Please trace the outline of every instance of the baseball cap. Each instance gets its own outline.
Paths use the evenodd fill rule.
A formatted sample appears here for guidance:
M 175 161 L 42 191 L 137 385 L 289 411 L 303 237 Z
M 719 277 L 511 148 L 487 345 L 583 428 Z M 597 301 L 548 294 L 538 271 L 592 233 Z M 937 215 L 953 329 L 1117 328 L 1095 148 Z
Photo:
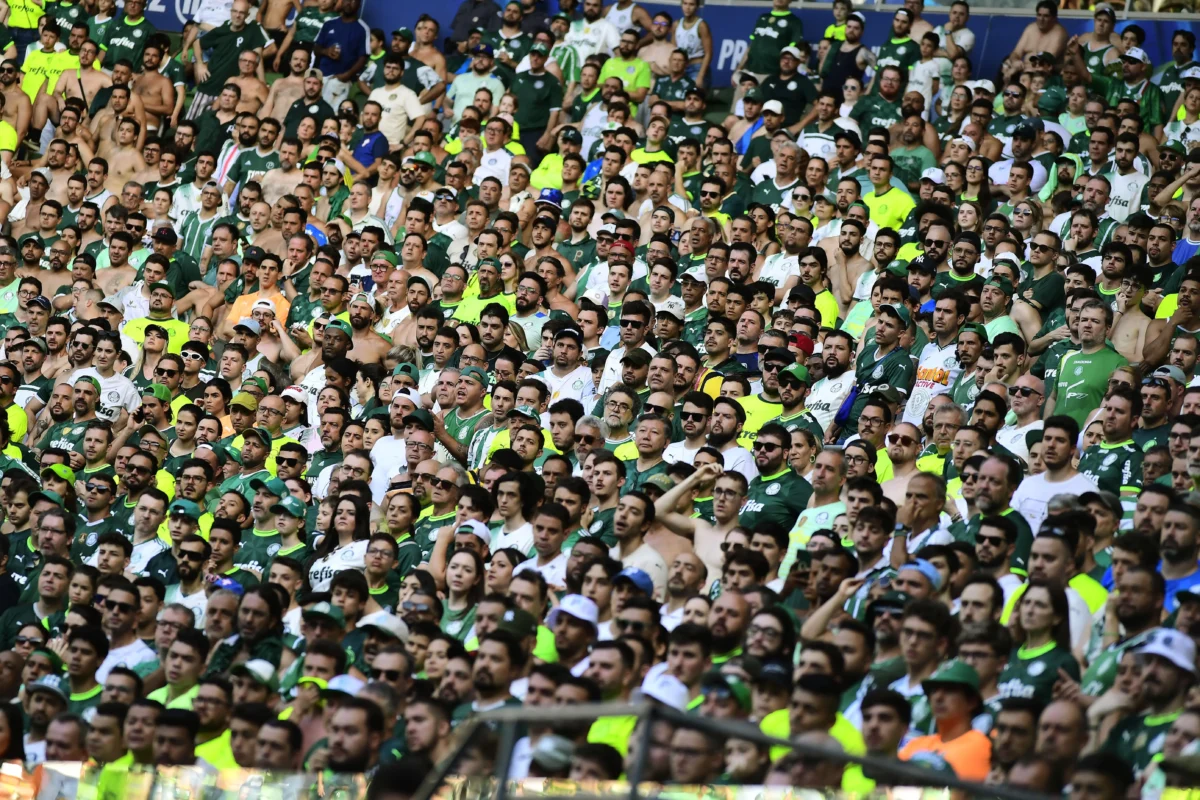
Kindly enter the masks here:
M 249 482 L 249 487 L 255 491 L 264 490 L 271 494 L 281 498 L 291 496 L 282 480 L 277 477 L 270 477 L 266 479 L 257 478 L 253 479 Z
M 149 287 L 150 290 L 161 289 L 168 292 L 173 298 L 176 296 L 175 290 L 168 282 L 162 281 L 152 283 Z
M 181 516 L 197 522 L 204 513 L 199 505 L 192 501 L 183 498 L 172 501 L 168 508 L 169 516 Z
M 178 236 L 170 226 L 163 225 L 156 229 L 152 237 L 153 241 L 163 243 L 169 245 L 175 245 L 178 241 Z
M 643 682 L 641 689 L 643 695 L 664 704 L 678 711 L 684 711 L 688 703 L 688 689 L 678 678 L 665 672 L 659 672 Z
M 306 506 L 298 499 L 289 493 L 280 498 L 279 502 L 271 505 L 269 511 L 276 514 L 283 513 L 299 519 L 304 519 L 306 516 Z
M 253 659 L 234 666 L 230 670 L 230 675 L 248 677 L 260 685 L 265 687 L 273 693 L 279 690 L 279 682 L 275 667 L 268 661 L 264 659 Z
M 886 313 L 899 319 L 906 328 L 912 324 L 911 314 L 905 306 L 890 304 L 882 304 L 879 308 L 879 313 Z
M 764 98 L 763 93 L 757 88 L 753 88 L 746 92 L 743 98 L 744 102 L 764 103 Z
M 719 698 L 723 697 L 732 697 L 744 711 L 749 710 L 751 706 L 751 689 L 737 677 L 723 673 L 718 670 L 713 670 L 703 676 L 701 686 L 706 695 L 713 694 Z
M 562 200 L 562 193 L 560 189 L 547 188 L 542 189 L 536 201 L 535 205 L 544 203 L 552 205 L 560 208 Z
M 771 113 L 781 115 L 784 113 L 782 103 L 778 100 L 771 100 L 763 103 L 762 113 Z M 788 48 L 784 48 L 786 53 Z
M 922 687 L 928 696 L 933 689 L 950 686 L 967 688 L 975 695 L 979 695 L 980 678 L 978 672 L 967 663 L 957 658 L 944 661 L 934 672 L 931 676 L 922 682 Z
M 530 613 L 522 609 L 506 610 L 496 626 L 497 630 L 506 630 L 520 638 L 536 635 L 537 629 L 537 621 Z
M 614 584 L 627 582 L 631 584 L 636 588 L 648 596 L 653 596 L 654 592 L 653 582 L 650 576 L 643 570 L 633 567 L 627 567 L 614 576 L 612 583 Z
M 407 625 L 401 618 L 387 611 L 381 610 L 362 617 L 356 625 L 356 629 L 374 629 L 400 641 L 406 644 L 409 634 L 409 630 Z
M 1113 513 L 1118 520 L 1123 516 L 1123 507 L 1121 501 L 1115 494 L 1105 491 L 1084 492 L 1078 498 L 1080 505 L 1086 505 L 1093 502 L 1099 503 Z
M 39 692 L 45 692 L 53 694 L 60 698 L 65 703 L 69 703 L 69 689 L 65 678 L 58 675 L 48 674 L 40 677 L 29 684 L 26 688 L 27 693 Z
M 490 547 L 491 543 L 491 532 L 487 525 L 480 521 L 476 520 L 466 520 L 455 529 L 455 534 L 464 533 L 474 536 Z
M 414 364 L 410 362 L 400 362 L 393 370 L 392 376 L 405 375 L 416 382 L 420 381 L 420 375 L 418 367 Z
M 779 374 L 780 379 L 786 375 L 796 380 L 805 385 L 809 385 L 811 382 L 809 371 L 805 365 L 793 363 L 782 370 Z
M 154 383 L 146 387 L 142 392 L 142 396 L 152 396 L 164 403 L 168 403 L 172 400 L 170 391 L 164 384 Z
M 293 385 L 287 387 L 280 392 L 281 398 L 299 403 L 306 403 L 305 391 L 299 386 Z
M 241 318 L 234 327 L 235 330 L 240 329 L 246 329 L 256 336 L 261 335 L 261 327 L 257 320 L 250 318 Z
M 1159 627 L 1152 631 L 1146 641 L 1136 652 L 1140 654 L 1157 656 L 1165 659 L 1175 666 L 1191 675 L 1195 675 L 1195 644 L 1191 638 L 1173 629 Z
M 1122 60 L 1129 60 L 1144 64 L 1151 64 L 1150 56 L 1142 48 L 1136 47 L 1132 47 L 1121 56 Z
M 1183 385 L 1187 383 L 1187 379 L 1181 369 L 1173 365 L 1164 365 L 1154 370 L 1153 375 L 1156 376 L 1169 378 L 1178 384 Z
M 489 45 L 481 43 L 472 50 L 472 55 L 479 55 L 493 57 L 494 53 L 493 48 Z
M 556 626 L 557 620 L 563 613 L 583 622 L 587 623 L 596 628 L 598 624 L 598 608 L 593 600 L 578 594 L 570 594 L 563 597 L 558 606 L 551 610 L 546 619 L 546 626 L 552 629 Z
M 793 684 L 793 672 L 790 664 L 782 659 L 768 659 L 763 661 L 760 668 L 754 678 L 754 682 L 770 683 L 790 690 Z
M 339 674 L 330 679 L 322 691 L 322 695 L 337 694 L 342 694 L 352 697 L 357 696 L 366 686 L 366 682 L 347 674 Z
M 271 434 L 266 428 L 259 426 L 254 426 L 243 431 L 243 438 L 248 435 L 253 435 L 259 438 L 265 446 L 269 448 L 273 440 Z M 285 491 L 279 495 L 286 494 L 286 488 Z
M 322 618 L 332 624 L 340 630 L 344 627 L 345 621 L 343 612 L 339 607 L 331 605 L 327 600 L 313 604 L 302 612 L 302 618 L 306 619 L 313 618 Z
M 490 382 L 487 373 L 481 368 L 474 366 L 468 366 L 461 371 L 460 378 L 468 378 L 477 382 L 486 388 Z
M 229 407 L 238 406 L 244 408 L 250 411 L 257 411 L 258 403 L 257 398 L 251 394 L 244 392 L 239 392 L 230 400 Z
M 522 405 L 513 408 L 509 413 L 510 417 L 514 414 L 522 416 L 532 421 L 540 421 L 540 414 L 534 406 L 526 405 Z
M 22 348 L 30 346 L 36 347 L 38 349 L 44 354 L 48 354 L 48 345 L 43 337 L 34 337 L 20 343 L 19 347 Z
M 913 598 L 906 592 L 892 590 L 870 603 L 867 610 L 867 623 L 872 625 L 875 615 L 882 611 L 890 611 L 897 614 L 902 613 L 905 607 Z
M 403 418 L 404 425 L 413 424 L 417 424 L 427 431 L 432 432 L 434 428 L 434 423 L 433 418 L 430 412 L 422 408 L 418 408 Z
M 43 479 L 49 473 L 63 480 L 73 484 L 76 479 L 75 473 L 68 465 L 59 463 L 47 466 L 41 470 L 40 475 Z
M 325 330 L 326 336 L 331 331 L 339 331 L 349 339 L 353 338 L 352 330 L 347 322 L 338 318 L 334 318 L 328 322 Z
M 911 571 L 916 571 L 929 580 L 935 592 L 939 590 L 941 585 L 941 576 L 937 569 L 930 561 L 921 558 L 917 558 L 899 568 L 898 572 Z

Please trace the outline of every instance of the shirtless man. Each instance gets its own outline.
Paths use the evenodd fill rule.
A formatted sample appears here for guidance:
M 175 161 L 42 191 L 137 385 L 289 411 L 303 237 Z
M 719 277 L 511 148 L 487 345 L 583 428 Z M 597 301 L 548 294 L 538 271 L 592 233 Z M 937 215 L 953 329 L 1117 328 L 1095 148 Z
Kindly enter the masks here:
M 299 160 L 301 143 L 297 138 L 285 138 L 280 146 L 279 153 L 280 166 L 265 173 L 259 180 L 262 189 L 264 201 L 274 206 L 282 196 L 292 193 L 302 174 L 297 165 Z
M 438 33 L 438 23 L 431 18 L 427 18 L 415 25 L 415 40 L 409 52 L 410 57 L 434 70 L 443 81 L 447 79 L 447 71 L 445 58 L 434 43 Z
M 29 174 L 28 185 L 30 196 L 24 207 L 24 216 L 20 214 L 20 203 L 14 210 L 10 218 L 13 238 L 18 238 L 36 229 L 40 220 L 40 209 L 49 188 L 49 182 L 45 175 L 39 172 L 33 172 Z
M 142 184 L 158 180 L 159 174 L 159 162 L 161 155 L 161 143 L 156 139 L 147 139 L 142 149 L 142 156 L 145 163 L 145 168 L 132 175 L 130 180 Z
M 117 120 L 124 118 L 137 119 L 133 115 L 128 113 L 131 109 L 131 89 L 128 85 L 116 84 L 112 88 L 109 104 L 98 112 L 89 125 L 90 130 L 96 143 L 96 152 L 100 157 L 107 158 L 117 143 Z M 137 145 L 139 150 L 141 145 L 139 141 Z
M 1057 14 L 1058 4 L 1049 0 L 1040 0 L 1036 8 L 1036 19 L 1027 25 L 1011 54 L 1001 65 L 1005 80 L 1025 67 L 1023 62 L 1031 55 L 1046 52 L 1051 53 L 1057 61 L 1061 60 L 1066 48 L 1068 37 L 1067 31 L 1058 20 Z
M 99 92 L 113 85 L 112 77 L 92 67 L 100 57 L 99 45 L 91 40 L 87 40 L 80 46 L 80 68 L 63 71 L 58 77 L 52 91 L 53 99 L 64 112 L 66 107 L 64 100 L 74 98 L 83 102 L 85 113 L 91 102 Z M 49 113 L 52 120 L 61 113 L 57 108 L 50 108 Z M 89 138 L 88 143 L 89 153 L 94 147 L 93 140 Z M 72 141 L 71 137 L 59 132 L 62 137 Z
M 836 241 L 832 235 L 821 241 L 820 245 L 829 255 L 829 277 L 837 298 L 843 307 L 848 306 L 852 298 L 853 290 L 862 274 L 871 269 L 869 261 L 862 256 L 859 250 L 865 229 L 860 219 L 848 217 L 843 223 Z
M 111 75 L 114 88 L 118 86 L 123 86 L 129 89 L 128 97 L 122 94 L 121 99 L 114 99 L 118 94 L 110 95 L 110 99 L 107 107 L 113 111 L 111 121 L 126 116 L 131 116 L 139 122 L 144 132 L 146 125 L 146 114 L 141 98 L 132 91 L 132 83 L 134 75 L 132 66 L 127 60 L 122 60 L 114 66 Z M 115 137 L 113 126 L 109 124 L 110 136 Z M 97 129 L 94 119 L 90 127 L 94 133 Z M 102 116 L 103 111 L 97 113 L 96 120 Z M 139 139 L 139 148 L 142 143 Z
M 286 21 L 291 12 L 298 5 L 292 0 L 267 0 L 265 7 L 259 14 L 258 22 L 275 42 L 277 46 L 281 45 L 287 31 Z
M 148 43 L 143 52 L 143 72 L 135 77 L 133 84 L 133 92 L 140 98 L 146 114 L 146 125 L 148 133 L 154 133 L 162 128 L 162 117 L 171 115 L 174 111 L 176 100 L 176 90 L 171 79 L 159 71 L 165 53 L 154 43 Z
M 104 292 L 106 297 L 112 296 L 121 289 L 132 284 L 136 276 L 136 271 L 128 262 L 128 258 L 133 248 L 135 243 L 132 235 L 124 231 L 116 231 L 110 238 L 109 247 L 110 267 L 98 272 L 97 281 L 100 289 Z
M 238 58 L 238 75 L 229 79 L 228 83 L 237 84 L 241 90 L 241 97 L 236 108 L 237 113 L 247 112 L 257 115 L 267 98 L 269 91 L 267 85 L 259 78 L 257 73 L 260 57 L 257 51 L 252 50 L 241 53 Z
M 1143 350 L 1151 320 L 1141 309 L 1141 299 L 1146 288 L 1138 273 L 1134 273 L 1125 277 L 1114 301 L 1115 321 L 1110 335 L 1114 348 L 1132 363 L 1141 363 L 1143 359 Z
M 35 276 L 41 281 L 43 296 L 54 298 L 61 287 L 70 285 L 73 281 L 73 275 L 71 270 L 73 254 L 71 246 L 65 240 L 59 239 L 47 248 L 50 270 L 38 270 Z
M 54 137 L 64 140 L 79 151 L 79 165 L 85 164 L 91 160 L 94 156 L 93 144 L 90 132 L 86 127 L 80 124 L 83 113 L 74 102 L 64 106 L 59 115 L 59 124 Z
M 375 309 L 376 304 L 368 295 L 360 293 L 354 297 L 349 306 L 350 323 L 353 330 L 352 346 L 346 357 L 364 364 L 382 362 L 391 345 L 373 329 L 377 317 Z
M 140 127 L 136 120 L 126 117 L 121 119 L 117 127 L 117 144 L 105 155 L 109 163 L 109 175 L 104 187 L 111 192 L 118 193 L 124 188 L 124 184 L 140 171 L 145 170 L 147 166 L 138 146 Z M 104 153 L 103 141 L 100 152 Z
M 75 174 L 75 164 L 71 163 L 74 159 L 71 153 L 71 146 L 61 139 L 54 139 L 46 149 L 46 155 L 38 166 L 44 166 L 50 170 L 50 191 L 46 192 L 46 200 L 56 200 L 61 203 L 67 202 L 67 179 Z
M 277 79 L 271 86 L 266 101 L 261 110 L 260 118 L 271 117 L 282 120 L 294 102 L 304 94 L 304 81 L 303 74 L 308 67 L 310 55 L 308 50 L 298 48 L 290 56 L 291 75 Z
M 0 114 L 0 119 L 9 123 L 17 131 L 17 142 L 24 141 L 30 127 L 32 116 L 32 103 L 18 81 L 19 71 L 15 61 L 7 59 L 0 64 L 0 91 L 4 96 L 5 101 Z

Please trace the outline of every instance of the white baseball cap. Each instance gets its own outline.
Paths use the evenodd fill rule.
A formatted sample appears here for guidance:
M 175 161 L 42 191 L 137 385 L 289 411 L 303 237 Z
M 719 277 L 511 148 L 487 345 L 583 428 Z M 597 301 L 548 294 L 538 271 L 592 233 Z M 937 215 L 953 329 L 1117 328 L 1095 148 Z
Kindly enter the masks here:
M 407 624 L 400 618 L 386 611 L 382 610 L 364 616 L 356 625 L 356 629 L 374 628 L 388 634 L 406 644 L 409 634 Z
M 770 100 L 763 104 L 762 111 L 764 113 L 772 113 L 781 115 L 784 113 L 782 103 L 778 100 Z
M 365 682 L 347 674 L 342 674 L 336 676 L 329 680 L 324 692 L 339 692 L 351 696 L 357 696 L 360 691 L 366 686 Z
M 1165 659 L 1180 669 L 1192 675 L 1196 675 L 1195 664 L 1196 653 L 1194 641 L 1189 637 L 1173 629 L 1159 627 L 1151 632 L 1146 642 L 1135 652 L 1142 654 L 1157 656 Z
M 302 403 L 306 402 L 306 396 L 304 390 L 299 386 L 293 385 L 287 387 L 280 392 L 280 396 L 285 399 L 290 399 L 296 402 Z
M 547 627 L 553 629 L 557 622 L 559 616 L 564 613 L 584 622 L 588 623 L 594 627 L 598 627 L 598 608 L 595 602 L 588 598 L 578 594 L 571 594 L 563 597 L 558 606 L 551 610 L 546 620 Z
M 1136 47 L 1132 47 L 1125 52 L 1121 57 L 1123 59 L 1133 60 L 1145 64 L 1150 64 L 1151 62 L 1149 55 L 1142 48 Z
M 678 678 L 664 672 L 648 676 L 641 688 L 642 694 L 679 711 L 685 711 L 688 703 L 688 689 Z
M 944 182 L 945 175 L 942 169 L 936 167 L 932 167 L 923 171 L 920 177 L 920 180 L 929 180 L 936 184 L 940 184 Z
M 455 533 L 466 533 L 474 535 L 490 547 L 491 543 L 491 532 L 487 525 L 480 521 L 476 520 L 466 520 L 455 529 Z

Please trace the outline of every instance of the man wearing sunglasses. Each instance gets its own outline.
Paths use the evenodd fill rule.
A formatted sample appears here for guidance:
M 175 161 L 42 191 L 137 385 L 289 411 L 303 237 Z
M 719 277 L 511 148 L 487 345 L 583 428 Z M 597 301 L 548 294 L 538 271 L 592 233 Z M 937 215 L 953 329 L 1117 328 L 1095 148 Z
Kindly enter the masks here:
M 101 683 L 105 681 L 110 670 L 117 666 L 134 667 L 157 658 L 156 652 L 135 635 L 139 604 L 139 597 L 136 589 L 131 582 L 114 579 L 110 583 L 109 593 L 104 607 L 103 626 L 110 638 L 110 651 L 96 672 L 96 680 Z
M 1022 374 L 1008 390 L 1010 409 L 1016 416 L 1016 421 L 1012 424 L 1007 424 L 996 433 L 996 442 L 1024 461 L 1029 462 L 1029 449 L 1026 439 L 1028 433 L 1043 429 L 1041 410 L 1045 395 L 1044 382 L 1032 374 Z
M 812 493 L 812 487 L 805 479 L 793 472 L 787 462 L 787 453 L 790 446 L 790 435 L 785 427 L 777 423 L 768 423 L 759 430 L 753 445 L 754 461 L 759 474 L 750 482 L 746 503 L 742 510 L 741 525 L 750 531 L 763 522 L 771 522 L 788 530 L 805 508 Z

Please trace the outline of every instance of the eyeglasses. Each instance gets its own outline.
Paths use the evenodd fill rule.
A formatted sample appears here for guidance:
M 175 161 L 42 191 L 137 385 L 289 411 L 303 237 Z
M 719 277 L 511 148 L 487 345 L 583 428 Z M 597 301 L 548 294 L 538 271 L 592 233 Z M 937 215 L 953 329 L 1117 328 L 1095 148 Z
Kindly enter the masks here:
M 194 561 L 198 563 L 204 561 L 204 556 L 202 552 L 180 550 L 179 555 L 179 561 Z
M 771 452 L 777 449 L 781 449 L 781 445 L 772 442 L 756 441 L 753 445 L 753 450 L 756 452 Z
M 893 433 L 887 436 L 887 440 L 888 444 L 897 445 L 905 447 L 909 447 L 914 445 L 918 442 L 913 438 L 906 435 Z
M 614 409 L 620 412 L 627 412 L 632 410 L 632 405 L 628 403 L 623 403 L 611 399 L 605 402 L 605 407 Z
M 636 319 L 620 319 L 620 326 L 624 328 L 625 327 L 642 328 L 645 324 L 642 320 Z
M 1008 394 L 1011 396 L 1029 397 L 1035 394 L 1039 395 L 1043 394 L 1032 387 L 1026 387 L 1021 386 L 1017 387 L 1008 387 Z
M 105 608 L 110 611 L 117 611 L 123 614 L 127 614 L 132 613 L 135 609 L 134 604 L 117 601 L 107 600 L 105 602 Z
M 849 455 L 844 458 L 848 464 L 857 465 L 866 464 L 869 460 L 866 456 L 860 455 Z
M 752 637 L 757 635 L 767 639 L 773 639 L 778 638 L 782 635 L 782 631 L 777 629 L 755 625 L 751 625 L 747 631 L 747 636 Z
M 457 485 L 454 481 L 436 477 L 431 477 L 429 480 L 432 486 L 445 490 L 448 490 Z

